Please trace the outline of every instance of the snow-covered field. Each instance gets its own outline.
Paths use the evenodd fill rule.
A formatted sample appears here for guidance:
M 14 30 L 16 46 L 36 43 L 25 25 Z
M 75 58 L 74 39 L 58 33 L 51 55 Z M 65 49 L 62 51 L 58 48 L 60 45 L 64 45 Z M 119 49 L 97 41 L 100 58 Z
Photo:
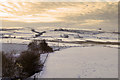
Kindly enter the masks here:
M 0 36 L 3 40 L 1 41 L 0 39 L 0 42 L 7 43 L 25 43 L 25 44 L 34 39 L 39 39 L 54 40 L 58 40 L 58 39 L 62 41 L 68 41 L 66 42 L 75 41 L 85 41 L 89 40 L 95 42 L 93 41 L 100 42 L 118 42 L 118 38 L 119 32 L 111 32 L 99 30 L 83 30 L 77 29 L 79 30 L 73 29 L 52 29 L 46 30 L 32 29 L 24 28 L 22 29 L 17 29 L 11 30 L 5 29 L 1 31 Z
M 51 54 L 49 54 L 49 56 L 45 64 L 45 66 L 42 72 L 41 73 L 37 73 L 35 74 L 37 78 L 117 78 L 118 76 L 118 49 L 105 47 L 98 46 L 94 46 L 92 47 L 82 47 L 70 48 L 55 52 Z

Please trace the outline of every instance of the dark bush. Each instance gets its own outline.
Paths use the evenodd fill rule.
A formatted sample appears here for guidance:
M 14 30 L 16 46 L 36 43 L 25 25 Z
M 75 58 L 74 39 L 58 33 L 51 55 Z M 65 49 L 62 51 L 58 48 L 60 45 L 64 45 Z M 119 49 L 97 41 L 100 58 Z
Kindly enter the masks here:
M 3 77 L 16 78 L 16 77 L 21 78 L 26 78 L 33 75 L 34 73 L 39 72 L 42 70 L 43 65 L 44 64 L 40 62 L 40 53 L 44 53 L 53 52 L 53 49 L 50 47 L 48 45 L 45 40 L 42 40 L 36 41 L 35 40 L 33 41 L 28 45 L 28 49 L 27 51 L 23 51 L 20 55 L 19 57 L 14 57 L 15 52 L 7 53 L 1 52 L 2 54 L 2 75 Z
M 39 71 L 40 71 L 40 70 L 42 67 L 42 65 L 40 61 L 40 54 L 29 51 L 24 51 L 24 53 L 23 51 L 17 60 L 16 63 L 17 63 L 22 67 L 23 73 L 24 73 L 28 76 L 30 76 Z
M 34 51 L 35 52 L 39 50 L 38 46 L 37 45 L 37 41 L 33 40 L 35 41 L 30 42 L 28 45 L 28 50 L 30 51 Z
M 12 55 L 7 55 L 7 54 L 3 52 L 0 52 L 1 53 L 2 53 L 2 77 L 11 77 L 15 76 L 15 67 L 13 57 Z
M 48 45 L 45 40 L 35 40 L 31 42 L 28 46 L 28 50 L 33 52 L 44 53 L 53 52 L 53 49 L 49 46 Z
M 53 49 L 49 46 L 48 45 L 45 40 L 40 40 L 42 41 L 38 44 L 39 48 L 39 50 L 42 54 L 43 53 L 53 52 Z

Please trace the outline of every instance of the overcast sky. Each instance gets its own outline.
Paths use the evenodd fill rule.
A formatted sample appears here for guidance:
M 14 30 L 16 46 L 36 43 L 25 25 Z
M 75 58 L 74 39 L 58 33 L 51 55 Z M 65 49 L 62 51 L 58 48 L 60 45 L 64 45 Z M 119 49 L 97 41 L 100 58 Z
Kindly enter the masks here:
M 1 3 L 0 4 L 0 17 L 2 17 L 2 26 L 9 27 L 29 27 L 40 27 L 45 26 L 49 27 L 53 26 L 60 27 L 70 27 L 81 28 L 86 27 L 93 28 L 100 27 L 108 29 L 117 29 L 118 25 L 118 3 L 116 2 L 13 2 L 3 2 Z

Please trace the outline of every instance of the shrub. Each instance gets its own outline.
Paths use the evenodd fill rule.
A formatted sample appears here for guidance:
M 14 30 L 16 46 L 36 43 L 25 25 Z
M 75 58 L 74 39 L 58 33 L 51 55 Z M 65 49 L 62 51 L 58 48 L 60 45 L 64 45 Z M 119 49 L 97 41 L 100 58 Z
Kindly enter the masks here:
M 14 59 L 12 55 L 7 55 L 7 54 L 3 52 L 0 52 L 1 53 L 2 53 L 2 77 L 11 77 L 15 76 L 15 71 L 14 73 L 15 69 L 14 60 L 12 59 Z
M 39 51 L 43 53 L 53 52 L 53 49 L 49 46 L 48 45 L 45 40 L 40 40 L 42 41 L 38 44 L 39 48 Z
M 44 53 L 53 52 L 53 49 L 49 46 L 48 45 L 45 40 L 35 40 L 31 42 L 28 46 L 28 50 L 33 52 Z
M 35 41 L 30 42 L 28 45 L 28 50 L 30 51 L 34 51 L 35 52 L 39 50 L 38 46 L 37 45 L 37 41 L 33 40 Z
M 44 53 L 53 52 L 53 49 L 50 47 L 48 45 L 45 40 L 37 41 L 35 41 L 35 40 L 31 42 L 28 46 L 28 50 L 26 51 L 21 52 L 20 56 L 16 58 L 14 56 L 15 52 L 7 53 L 1 52 L 2 54 L 2 76 L 5 77 L 9 77 L 9 78 L 13 77 L 13 78 L 17 77 L 22 78 L 26 78 L 32 75 L 37 72 L 40 72 L 42 69 L 43 65 L 40 61 L 40 53 Z
M 23 51 L 17 60 L 16 63 L 18 64 L 22 67 L 23 73 L 24 73 L 28 76 L 30 76 L 39 71 L 41 70 L 39 69 L 43 66 L 42 65 L 40 61 L 40 54 L 29 51 L 24 51 L 24 53 Z
M 2 77 L 7 78 L 14 78 L 18 77 L 19 78 L 23 78 L 23 79 L 28 77 L 32 75 L 37 72 L 40 72 L 42 69 L 43 65 L 40 61 L 40 55 L 39 53 L 35 53 L 30 51 L 25 51 L 21 53 L 19 57 L 15 58 L 12 54 L 8 53 L 1 52 L 2 54 Z

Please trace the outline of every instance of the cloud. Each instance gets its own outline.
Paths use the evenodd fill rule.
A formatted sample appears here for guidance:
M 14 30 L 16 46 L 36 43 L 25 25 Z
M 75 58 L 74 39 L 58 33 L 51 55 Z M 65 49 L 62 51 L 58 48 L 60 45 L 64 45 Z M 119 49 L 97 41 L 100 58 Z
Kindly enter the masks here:
M 86 25 L 91 25 L 89 26 L 93 25 L 97 25 L 105 21 L 103 20 L 86 20 L 83 22 L 85 23 L 79 24 L 83 26 Z
M 22 26 L 35 26 L 33 25 L 40 26 L 55 26 L 72 27 L 81 27 L 90 26 L 88 27 L 94 26 L 96 27 L 100 25 L 100 26 L 107 27 L 117 27 L 118 7 L 118 3 L 116 2 L 33 2 L 35 3 L 29 2 L 24 2 L 12 3 L 8 2 L 6 6 L 3 4 L 0 5 L 4 7 L 5 8 L 0 8 L 1 11 L 4 11 L 0 14 L 3 18 L 3 22 L 4 24 L 3 26 L 17 26 L 17 23 Z M 9 11 L 9 10 L 13 10 L 14 11 Z M 14 8 L 10 7 L 13 6 Z M 15 8 L 17 9 L 14 9 Z M 8 24 L 9 22 L 9 25 Z

